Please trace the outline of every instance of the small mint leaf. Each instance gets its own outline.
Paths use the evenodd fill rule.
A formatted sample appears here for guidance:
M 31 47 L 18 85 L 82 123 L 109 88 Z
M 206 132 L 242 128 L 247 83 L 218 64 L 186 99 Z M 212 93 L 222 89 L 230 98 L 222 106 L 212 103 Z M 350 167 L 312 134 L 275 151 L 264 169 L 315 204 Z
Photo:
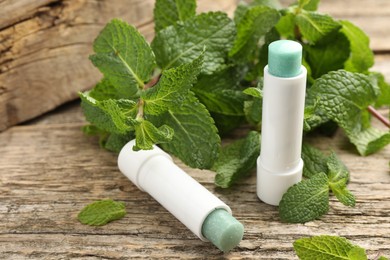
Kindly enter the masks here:
M 149 150 L 153 149 L 153 145 L 163 143 L 169 142 L 172 140 L 174 133 L 171 127 L 164 125 L 158 128 L 154 126 L 151 122 L 146 120 L 143 119 L 137 120 L 135 127 L 136 144 L 132 149 L 136 151 L 141 150 Z
M 204 61 L 203 72 L 208 73 L 215 71 L 223 64 L 224 64 L 236 33 L 235 27 L 233 22 L 225 13 L 219 12 L 211 12 L 201 14 L 185 21 L 166 28 L 158 32 L 151 45 L 156 56 L 159 66 L 164 70 L 181 65 L 182 64 L 191 62 L 207 49 L 204 54 Z
M 323 44 L 309 45 L 304 45 L 305 59 L 309 65 L 311 69 L 311 76 L 315 79 L 331 71 L 332 71 L 344 68 L 344 64 L 350 56 L 350 45 L 349 41 L 344 34 L 340 33 L 336 33 L 331 41 Z
M 135 108 L 136 104 L 134 101 L 128 100 L 117 100 L 109 99 L 101 101 L 96 100 L 89 96 L 88 92 L 84 93 L 80 93 L 81 102 L 81 106 L 85 115 L 86 119 L 100 129 L 109 132 L 121 134 L 124 134 L 134 129 L 133 128 L 131 122 L 129 119 L 128 114 Z
M 297 15 L 295 19 L 298 26 L 303 37 L 311 44 L 315 44 L 319 42 L 333 33 L 337 31 L 341 28 L 341 25 L 331 17 L 328 15 L 320 14 L 316 12 L 301 10 L 301 12 Z
M 388 84 L 385 80 L 384 76 L 382 73 L 374 72 L 370 72 L 369 74 L 370 78 L 375 86 L 378 88 L 380 93 L 377 100 L 375 104 L 376 108 L 381 106 L 386 105 L 390 106 L 390 84 Z
M 369 37 L 359 28 L 348 21 L 339 21 L 342 25 L 341 31 L 349 40 L 351 47 L 351 53 L 349 58 L 345 64 L 345 69 L 349 71 L 356 72 L 366 72 L 369 68 L 373 66 L 374 62 L 374 55 L 372 51 L 369 46 Z
M 289 188 L 282 198 L 279 204 L 279 214 L 282 221 L 290 223 L 304 223 L 316 219 L 329 211 L 329 194 L 328 179 L 325 173 L 319 173 L 307 180 L 303 180 Z
M 212 169 L 218 173 L 215 177 L 215 184 L 220 187 L 227 188 L 231 186 L 239 179 L 247 175 L 256 165 L 256 160 L 259 155 L 260 151 L 260 137 L 259 133 L 255 131 L 251 131 L 245 138 L 237 140 L 230 144 L 222 148 L 221 152 L 219 156 Z
M 355 205 L 355 197 L 346 187 L 348 181 L 350 176 L 349 171 L 342 161 L 340 161 L 336 154 L 334 152 L 328 157 L 327 162 L 328 171 L 329 187 L 338 200 L 342 203 L 347 206 L 354 207 Z
M 156 0 L 155 4 L 154 13 L 155 33 L 169 26 L 174 24 L 179 21 L 184 21 L 195 16 L 196 12 L 196 0 Z
M 176 107 L 169 110 L 166 113 L 150 118 L 157 125 L 165 124 L 171 127 L 174 131 L 174 135 L 172 141 L 161 145 L 164 150 L 178 157 L 185 163 L 191 167 L 200 169 L 211 168 L 218 156 L 220 145 L 220 139 L 213 121 L 207 109 L 197 99 L 191 91 L 188 92 L 187 98 L 183 101 L 181 106 Z
M 310 178 L 321 172 L 326 173 L 328 172 L 327 160 L 328 160 L 326 156 L 319 150 L 307 144 L 303 144 L 302 149 L 302 158 L 304 162 L 303 175 L 304 177 L 309 178 Z
M 256 98 L 260 98 L 261 99 L 263 95 L 262 90 L 258 88 L 252 87 L 248 88 L 243 91 L 243 93 Z
M 83 224 L 94 226 L 101 226 L 106 224 L 111 221 L 120 219 L 126 215 L 125 203 L 121 202 L 116 202 L 110 199 L 106 200 L 102 200 L 94 202 L 84 207 L 78 215 L 78 220 Z
M 299 6 L 304 9 L 308 11 L 316 11 L 318 9 L 318 5 L 320 1 L 321 0 L 299 0 L 298 3 Z
M 244 115 L 243 106 L 245 96 L 239 87 L 239 82 L 243 75 L 234 67 L 228 67 L 208 75 L 200 75 L 198 80 L 191 90 L 195 93 L 201 103 L 205 105 L 210 112 L 223 115 L 240 116 Z
M 295 39 L 295 15 L 289 12 L 284 15 L 283 15 L 275 26 L 276 29 L 280 35 L 288 39 Z
M 147 114 L 157 115 L 162 113 L 174 106 L 180 106 L 181 103 L 185 98 L 189 90 L 197 79 L 197 77 L 201 70 L 203 61 L 203 54 L 202 54 L 190 63 L 181 65 L 175 68 L 163 71 L 161 78 L 155 86 L 143 92 L 141 96 L 145 102 L 144 111 Z
M 141 34 L 132 26 L 123 21 L 114 19 L 106 25 L 94 42 L 94 50 L 96 54 L 89 56 L 92 62 L 105 76 L 114 87 L 118 90 L 118 94 L 123 98 L 133 98 L 137 95 L 139 88 L 144 86 L 144 82 L 148 81 L 155 66 L 155 57 L 149 45 Z
M 298 257 L 302 260 L 325 259 L 350 259 L 348 254 L 355 246 L 349 242 L 346 238 L 334 236 L 320 235 L 322 236 L 316 236 L 309 238 L 303 238 L 296 240 L 293 244 L 294 249 Z
M 255 6 L 250 9 L 246 12 L 244 16 L 237 25 L 237 37 L 234 42 L 233 46 L 228 55 L 239 61 L 245 61 L 251 57 L 256 49 L 260 37 L 264 35 L 273 28 L 280 18 L 280 14 L 277 10 L 270 8 L 266 6 Z

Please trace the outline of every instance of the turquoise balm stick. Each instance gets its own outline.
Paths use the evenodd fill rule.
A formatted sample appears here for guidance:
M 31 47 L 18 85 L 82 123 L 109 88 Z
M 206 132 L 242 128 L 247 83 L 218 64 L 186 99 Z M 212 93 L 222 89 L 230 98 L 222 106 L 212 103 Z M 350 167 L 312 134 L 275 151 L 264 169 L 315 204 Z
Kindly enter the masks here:
M 242 239 L 244 231 L 243 225 L 232 216 L 231 209 L 223 202 L 187 174 L 174 163 L 169 155 L 156 146 L 151 150 L 132 151 L 132 147 L 136 144 L 134 140 L 126 144 L 122 149 L 118 157 L 118 166 L 121 172 L 127 177 L 141 190 L 147 192 L 203 241 L 210 241 L 221 250 L 226 252 L 237 246 Z
M 260 199 L 266 203 L 273 205 L 278 205 L 283 195 L 287 189 L 302 179 L 303 162 L 301 158 L 301 148 L 303 128 L 303 122 L 307 72 L 305 67 L 301 65 L 302 59 L 302 46 L 297 42 L 286 40 L 274 41 L 269 46 L 268 64 L 264 69 L 263 101 L 262 120 L 261 147 L 261 153 L 257 160 L 257 194 Z

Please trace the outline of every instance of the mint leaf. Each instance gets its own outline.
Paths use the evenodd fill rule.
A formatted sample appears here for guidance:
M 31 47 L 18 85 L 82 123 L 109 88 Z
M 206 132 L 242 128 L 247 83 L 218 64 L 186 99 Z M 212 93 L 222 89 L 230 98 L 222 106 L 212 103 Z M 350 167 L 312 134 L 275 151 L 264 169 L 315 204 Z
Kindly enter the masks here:
M 137 151 L 142 149 L 143 150 L 149 150 L 153 149 L 153 144 L 165 143 L 171 141 L 174 133 L 172 129 L 168 125 L 163 125 L 159 128 L 155 127 L 152 123 L 148 121 L 143 119 L 139 119 L 135 124 L 135 129 L 136 141 L 133 150 Z
M 169 26 L 174 24 L 179 21 L 184 21 L 195 16 L 196 12 L 196 0 L 156 0 L 155 4 L 154 13 L 155 31 L 156 33 L 162 29 Z
M 367 260 L 366 250 L 360 247 L 356 246 L 357 247 L 353 247 L 348 253 L 348 259 L 353 260 Z
M 106 149 L 113 152 L 119 153 L 123 147 L 125 145 L 131 140 L 135 139 L 134 132 L 130 132 L 129 134 L 123 134 L 125 135 L 119 134 L 117 134 L 113 133 L 108 136 L 106 140 L 105 139 L 102 146 Z
M 346 62 L 350 55 L 350 45 L 349 41 L 344 34 L 340 33 L 336 33 L 330 42 L 322 44 L 310 45 L 304 45 L 305 59 L 310 66 L 311 70 L 311 75 L 313 78 L 317 78 L 331 71 L 341 69 L 344 67 L 344 63 Z
M 252 87 L 248 88 L 243 91 L 243 93 L 248 95 L 254 97 L 261 99 L 263 95 L 262 90 L 258 88 Z
M 244 102 L 244 110 L 245 116 L 248 122 L 253 125 L 258 127 L 260 129 L 261 125 L 262 113 L 262 80 L 260 80 L 256 88 L 247 88 L 242 92 L 246 94 L 253 97 L 253 99 L 252 100 L 248 100 Z
M 246 12 L 244 16 L 237 25 L 237 37 L 232 48 L 229 53 L 229 56 L 239 61 L 245 61 L 250 58 L 257 47 L 257 44 L 261 36 L 265 35 L 269 31 L 273 28 L 278 21 L 280 17 L 279 11 L 266 6 L 255 6 L 250 9 Z
M 384 131 L 371 127 L 370 127 L 362 131 L 350 133 L 348 136 L 351 142 L 355 145 L 357 149 L 360 154 L 366 156 L 376 152 L 383 148 L 390 143 L 390 131 Z
M 303 238 L 296 240 L 293 244 L 295 250 L 299 258 L 303 260 L 324 259 L 350 259 L 348 254 L 355 246 L 350 243 L 346 238 L 334 236 L 320 235 L 322 236 L 316 236 L 309 238 Z
M 384 75 L 381 73 L 375 72 L 371 72 L 369 73 L 370 79 L 371 79 L 373 84 L 379 89 L 380 93 L 377 100 L 376 101 L 375 106 L 378 107 L 385 105 L 390 105 L 390 84 L 388 84 L 385 80 Z
M 105 76 L 109 81 L 118 91 L 118 95 L 124 98 L 132 98 L 138 93 L 138 89 L 143 87 L 145 82 L 150 79 L 151 73 L 155 66 L 155 58 L 153 52 L 144 38 L 135 28 L 123 21 L 114 18 L 111 22 L 106 25 L 94 42 L 94 50 L 96 54 L 89 56 L 92 62 Z
M 218 173 L 215 177 L 215 184 L 220 187 L 227 188 L 231 186 L 240 178 L 247 175 L 256 165 L 256 160 L 259 155 L 260 151 L 260 137 L 259 133 L 255 131 L 251 131 L 245 138 L 237 140 L 227 146 L 223 147 L 218 159 L 215 163 L 212 169 Z
M 103 78 L 99 83 L 97 83 L 95 87 L 89 91 L 89 96 L 95 99 L 100 101 L 108 99 L 121 99 L 120 93 L 120 89 L 115 88 L 109 81 L 107 78 Z
M 319 150 L 307 144 L 303 144 L 302 147 L 302 158 L 304 162 L 303 175 L 304 177 L 309 178 L 310 178 L 321 172 L 326 173 L 328 172 L 327 159 L 327 157 Z
M 280 35 L 288 39 L 295 39 L 295 15 L 292 13 L 288 12 L 283 15 L 275 26 L 275 27 Z
M 136 106 L 136 104 L 134 101 L 122 99 L 118 100 L 109 99 L 101 101 L 96 100 L 88 95 L 88 92 L 84 93 L 80 93 L 81 102 L 81 106 L 83 110 L 85 116 L 88 121 L 103 130 L 114 133 L 123 134 L 133 130 L 132 124 L 128 116 L 131 112 Z
M 203 71 L 206 73 L 211 73 L 224 63 L 236 33 L 233 21 L 224 13 L 220 12 L 210 12 L 201 14 L 185 21 L 166 28 L 158 32 L 151 45 L 157 58 L 158 64 L 163 70 L 178 66 L 184 63 L 188 63 L 196 58 L 206 49 L 204 56 L 204 64 Z
M 181 65 L 175 68 L 163 71 L 160 79 L 156 86 L 148 89 L 141 94 L 141 98 L 145 101 L 144 112 L 147 114 L 157 115 L 162 113 L 174 106 L 180 106 L 181 102 L 185 99 L 189 89 L 190 89 L 196 80 L 199 73 L 200 73 L 203 61 L 203 55 L 201 55 L 190 63 Z
M 226 115 L 210 112 L 211 117 L 213 118 L 219 134 L 221 137 L 229 133 L 233 130 L 241 125 L 244 121 L 244 117 L 242 116 L 232 116 Z
M 238 69 L 233 67 L 228 67 L 209 75 L 200 75 L 198 81 L 191 90 L 194 92 L 199 99 L 207 108 L 211 112 L 223 115 L 241 116 L 244 115 L 243 106 L 245 96 L 239 86 L 239 82 L 242 77 L 242 73 L 238 72 Z
M 316 11 L 318 9 L 318 5 L 320 0 L 299 0 L 298 3 L 300 7 L 306 10 L 311 11 Z
M 84 207 L 78 215 L 78 220 L 83 224 L 94 226 L 101 226 L 106 224 L 111 221 L 120 219 L 126 215 L 125 203 L 121 202 L 116 202 L 110 199 L 106 200 L 102 200 L 94 202 Z
M 329 194 L 328 179 L 325 173 L 322 172 L 315 175 L 311 178 L 307 180 L 304 180 L 290 187 L 283 196 L 279 204 L 279 214 L 282 221 L 292 223 L 304 223 L 315 219 L 329 211 Z
M 171 127 L 174 131 L 174 135 L 172 141 L 161 145 L 164 150 L 178 157 L 185 163 L 191 167 L 200 169 L 211 168 L 218 156 L 220 145 L 220 139 L 213 121 L 207 109 L 199 102 L 190 90 L 187 98 L 183 101 L 182 105 L 171 109 L 165 113 L 150 119 L 158 125 L 163 123 Z
M 341 28 L 341 25 L 331 17 L 327 15 L 317 13 L 311 11 L 301 10 L 301 12 L 297 15 L 295 19 L 296 23 L 299 28 L 302 35 L 310 44 L 316 44 Z
M 355 144 L 358 150 L 361 155 L 367 155 L 376 151 L 382 148 L 390 142 L 389 137 L 390 133 L 384 132 L 370 127 L 367 118 L 367 106 L 376 101 L 377 93 L 377 89 L 372 85 L 370 80 L 366 75 L 339 70 L 340 71 L 331 72 L 316 80 L 314 84 L 309 91 L 309 95 L 318 99 L 318 105 L 326 115 L 344 129 L 351 142 Z
M 347 168 L 338 158 L 334 152 L 333 152 L 328 159 L 327 164 L 329 170 L 328 174 L 329 182 L 329 187 L 340 202 L 347 206 L 354 207 L 355 205 L 355 197 L 346 187 L 347 183 L 349 179 L 349 172 Z
M 354 25 L 348 21 L 339 21 L 342 25 L 341 31 L 349 40 L 351 47 L 351 54 L 349 58 L 345 64 L 345 69 L 354 72 L 366 72 L 369 68 L 373 66 L 374 62 L 374 55 L 372 51 L 369 46 L 369 39 L 367 35 L 359 28 Z

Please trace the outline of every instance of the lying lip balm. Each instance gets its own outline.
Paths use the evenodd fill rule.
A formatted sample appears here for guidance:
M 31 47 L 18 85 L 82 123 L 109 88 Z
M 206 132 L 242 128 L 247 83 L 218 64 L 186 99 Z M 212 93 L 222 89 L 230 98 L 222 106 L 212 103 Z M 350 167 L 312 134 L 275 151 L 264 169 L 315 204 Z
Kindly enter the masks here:
M 196 235 L 203 241 L 210 241 L 221 250 L 226 252 L 237 246 L 242 239 L 244 230 L 243 225 L 231 215 L 231 209 L 223 202 L 188 175 L 174 163 L 169 155 L 156 146 L 151 150 L 132 151 L 132 147 L 136 144 L 133 139 L 123 147 L 118 157 L 118 166 L 121 172 L 128 178 L 141 190 L 147 192 Z
M 305 101 L 306 79 L 307 72 L 305 67 L 301 65 L 302 61 L 302 46 L 297 42 L 286 40 L 273 41 L 269 46 L 268 64 L 264 69 L 263 104 L 262 119 L 261 152 L 257 160 L 257 196 L 264 202 L 273 205 L 278 205 L 283 195 L 289 187 L 298 182 L 302 179 L 303 162 L 301 158 L 301 151 L 303 128 L 304 106 Z

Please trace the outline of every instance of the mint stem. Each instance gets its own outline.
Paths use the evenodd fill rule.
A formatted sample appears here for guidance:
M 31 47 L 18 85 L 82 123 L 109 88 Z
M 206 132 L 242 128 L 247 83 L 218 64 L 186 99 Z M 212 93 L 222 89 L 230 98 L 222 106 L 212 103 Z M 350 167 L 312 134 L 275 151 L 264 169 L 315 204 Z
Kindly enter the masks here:
M 153 78 L 146 84 L 144 88 L 145 90 L 154 86 L 159 80 L 161 76 L 161 74 L 158 75 Z
M 389 120 L 379 113 L 374 107 L 370 106 L 367 107 L 369 108 L 367 108 L 370 113 L 385 125 L 389 128 L 390 128 L 390 124 Z

